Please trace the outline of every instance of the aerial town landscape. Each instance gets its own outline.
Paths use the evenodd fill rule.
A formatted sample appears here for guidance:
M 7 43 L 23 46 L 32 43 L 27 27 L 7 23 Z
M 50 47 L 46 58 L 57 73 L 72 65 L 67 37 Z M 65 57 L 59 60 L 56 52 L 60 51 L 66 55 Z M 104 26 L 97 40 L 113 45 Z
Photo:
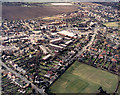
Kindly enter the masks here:
M 119 18 L 119 2 L 56 2 L 58 3 L 52 2 L 39 3 L 31 2 L 2 2 L 2 18 L 0 30 L 1 36 L 1 46 L 0 44 L 1 62 L 1 93 L 6 95 L 13 92 L 13 95 L 20 95 L 28 93 L 33 95 L 37 93 L 48 95 L 57 95 L 57 93 L 99 93 L 94 95 L 101 95 L 100 93 L 104 93 L 102 95 L 111 95 L 108 93 L 114 93 L 114 95 L 120 95 L 120 79 L 119 81 L 120 74 L 120 29 L 117 27 L 120 25 Z

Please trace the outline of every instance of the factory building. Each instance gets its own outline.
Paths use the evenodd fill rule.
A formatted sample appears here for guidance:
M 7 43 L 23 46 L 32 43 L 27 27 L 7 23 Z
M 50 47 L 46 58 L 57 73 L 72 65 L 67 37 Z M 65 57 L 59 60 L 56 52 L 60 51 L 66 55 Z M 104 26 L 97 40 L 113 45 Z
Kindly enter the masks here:
M 68 41 L 64 44 L 68 45 L 72 43 L 74 41 L 71 40 L 69 41 Z
M 45 60 L 49 59 L 51 56 L 51 54 L 49 54 L 44 57 L 41 59 Z
M 53 49 L 60 50 L 64 49 L 62 48 L 64 47 L 53 44 L 49 44 L 49 47 Z
M 39 46 L 43 53 L 44 54 L 48 54 L 47 50 L 46 49 L 43 45 L 41 45 Z
M 55 44 L 62 42 L 62 38 L 60 38 L 51 40 L 50 39 L 50 43 Z
M 75 34 L 71 32 L 64 30 L 56 33 L 60 34 L 59 35 L 67 36 L 71 38 L 75 38 Z

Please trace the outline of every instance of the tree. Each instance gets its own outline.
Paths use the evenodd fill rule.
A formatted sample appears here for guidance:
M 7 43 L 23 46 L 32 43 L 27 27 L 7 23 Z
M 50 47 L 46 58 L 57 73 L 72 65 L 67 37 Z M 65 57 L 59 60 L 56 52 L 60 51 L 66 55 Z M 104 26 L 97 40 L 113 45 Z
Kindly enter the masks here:
M 30 87 L 31 89 L 32 86 L 30 82 L 28 87 Z
M 98 90 L 101 91 L 96 95 L 111 95 L 106 92 L 106 90 L 105 92 L 101 86 L 100 86 Z
M 33 88 L 32 93 L 35 93 L 35 89 L 34 90 Z

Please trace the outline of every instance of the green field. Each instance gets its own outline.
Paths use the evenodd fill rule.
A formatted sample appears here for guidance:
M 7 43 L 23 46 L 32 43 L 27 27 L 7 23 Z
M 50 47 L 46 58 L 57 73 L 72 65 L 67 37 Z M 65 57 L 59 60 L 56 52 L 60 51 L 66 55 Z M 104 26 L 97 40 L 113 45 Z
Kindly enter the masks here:
M 108 27 L 118 27 L 118 23 L 120 22 L 108 22 L 103 25 L 106 25 Z
M 53 93 L 93 93 L 98 92 L 98 89 L 101 85 L 103 88 L 103 89 L 110 93 L 114 92 L 115 89 L 118 81 L 118 77 L 117 76 L 105 71 L 103 71 L 87 65 L 86 64 L 82 64 L 76 61 L 60 78 L 49 88 L 49 91 Z

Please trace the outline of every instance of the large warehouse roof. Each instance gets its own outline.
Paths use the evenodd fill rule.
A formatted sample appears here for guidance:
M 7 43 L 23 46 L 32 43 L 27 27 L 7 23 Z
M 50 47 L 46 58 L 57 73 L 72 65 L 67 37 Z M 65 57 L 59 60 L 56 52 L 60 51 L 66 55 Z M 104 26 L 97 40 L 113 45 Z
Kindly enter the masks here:
M 57 32 L 59 34 L 70 37 L 74 37 L 76 35 L 74 33 L 64 30 L 63 31 Z

